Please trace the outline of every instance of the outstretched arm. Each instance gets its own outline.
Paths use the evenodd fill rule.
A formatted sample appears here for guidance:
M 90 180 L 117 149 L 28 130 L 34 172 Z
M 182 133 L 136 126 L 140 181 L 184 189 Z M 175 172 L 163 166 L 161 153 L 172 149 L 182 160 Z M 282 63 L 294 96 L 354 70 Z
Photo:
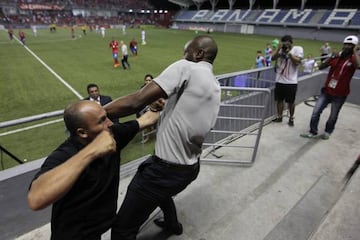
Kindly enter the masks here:
M 105 105 L 104 107 L 109 117 L 118 117 L 116 118 L 127 116 L 135 113 L 140 110 L 147 105 L 161 98 L 167 98 L 166 93 L 153 81 L 138 91 L 134 93 L 130 94 L 126 96 L 120 97 Z
M 55 202 L 64 196 L 72 187 L 86 167 L 94 160 L 111 152 L 115 152 L 116 148 L 116 143 L 109 131 L 102 131 L 93 141 L 75 155 L 62 164 L 41 175 L 32 182 L 27 198 L 29 207 L 34 210 L 39 210 L 44 208 Z

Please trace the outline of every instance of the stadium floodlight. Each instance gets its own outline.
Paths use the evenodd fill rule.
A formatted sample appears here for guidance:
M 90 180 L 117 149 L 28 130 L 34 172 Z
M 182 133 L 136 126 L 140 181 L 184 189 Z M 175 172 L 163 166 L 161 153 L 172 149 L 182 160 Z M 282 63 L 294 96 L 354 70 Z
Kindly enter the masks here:
M 150 10 L 146 10 L 146 13 L 150 13 Z
M 159 13 L 163 13 L 163 10 L 159 10 Z
M 133 10 L 131 9 L 128 10 L 129 12 L 133 12 Z
M 154 13 L 157 13 L 159 11 L 155 10 L 154 9 Z

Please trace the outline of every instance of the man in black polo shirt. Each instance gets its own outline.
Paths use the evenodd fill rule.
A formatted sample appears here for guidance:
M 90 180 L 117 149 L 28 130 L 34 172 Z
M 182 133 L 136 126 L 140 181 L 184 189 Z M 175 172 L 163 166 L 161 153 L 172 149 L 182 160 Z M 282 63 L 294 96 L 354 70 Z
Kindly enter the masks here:
M 83 100 L 69 105 L 64 112 L 64 122 L 71 136 L 49 155 L 32 181 L 28 194 L 28 203 L 31 209 L 39 210 L 53 204 L 51 222 L 51 240 L 101 240 L 101 234 L 109 229 L 116 214 L 119 182 L 120 152 L 136 134 L 140 130 L 154 124 L 159 117 L 159 113 L 150 111 L 138 119 L 119 124 L 114 124 L 107 118 L 105 110 L 98 103 Z

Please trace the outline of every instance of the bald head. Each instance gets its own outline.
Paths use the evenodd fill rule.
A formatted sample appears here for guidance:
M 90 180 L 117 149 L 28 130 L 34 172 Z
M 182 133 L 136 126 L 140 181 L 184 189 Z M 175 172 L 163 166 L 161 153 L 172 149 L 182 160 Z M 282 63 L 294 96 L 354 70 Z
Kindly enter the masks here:
M 83 100 L 83 101 L 76 102 L 68 105 L 65 110 L 64 113 L 64 120 L 66 127 L 72 136 L 76 136 L 77 134 L 76 132 L 78 128 L 82 128 L 86 127 L 87 123 L 87 119 L 86 117 L 91 113 L 97 110 L 102 107 L 100 105 L 92 101 Z
M 196 37 L 185 45 L 185 51 L 184 56 L 187 60 L 195 62 L 204 61 L 208 62 L 212 64 L 216 58 L 218 49 L 217 46 L 216 42 L 210 37 L 206 35 L 201 35 Z

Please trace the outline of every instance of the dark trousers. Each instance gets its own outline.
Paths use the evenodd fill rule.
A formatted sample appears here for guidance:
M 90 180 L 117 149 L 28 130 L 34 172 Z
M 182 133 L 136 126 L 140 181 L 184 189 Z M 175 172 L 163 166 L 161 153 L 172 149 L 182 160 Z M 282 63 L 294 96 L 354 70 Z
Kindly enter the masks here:
M 126 69 L 127 67 L 130 68 L 130 65 L 128 61 L 128 55 L 124 55 L 122 58 L 121 62 L 122 64 L 123 69 Z
M 186 188 L 191 182 L 197 178 L 199 171 L 199 163 L 192 165 L 180 165 L 169 163 L 154 156 L 152 156 L 142 163 L 139 167 L 137 172 L 129 185 L 125 198 L 121 206 L 111 231 L 111 240 L 132 240 L 136 239 L 139 229 L 156 207 L 160 207 L 164 213 L 165 221 L 169 223 L 177 223 L 176 208 L 172 197 Z

